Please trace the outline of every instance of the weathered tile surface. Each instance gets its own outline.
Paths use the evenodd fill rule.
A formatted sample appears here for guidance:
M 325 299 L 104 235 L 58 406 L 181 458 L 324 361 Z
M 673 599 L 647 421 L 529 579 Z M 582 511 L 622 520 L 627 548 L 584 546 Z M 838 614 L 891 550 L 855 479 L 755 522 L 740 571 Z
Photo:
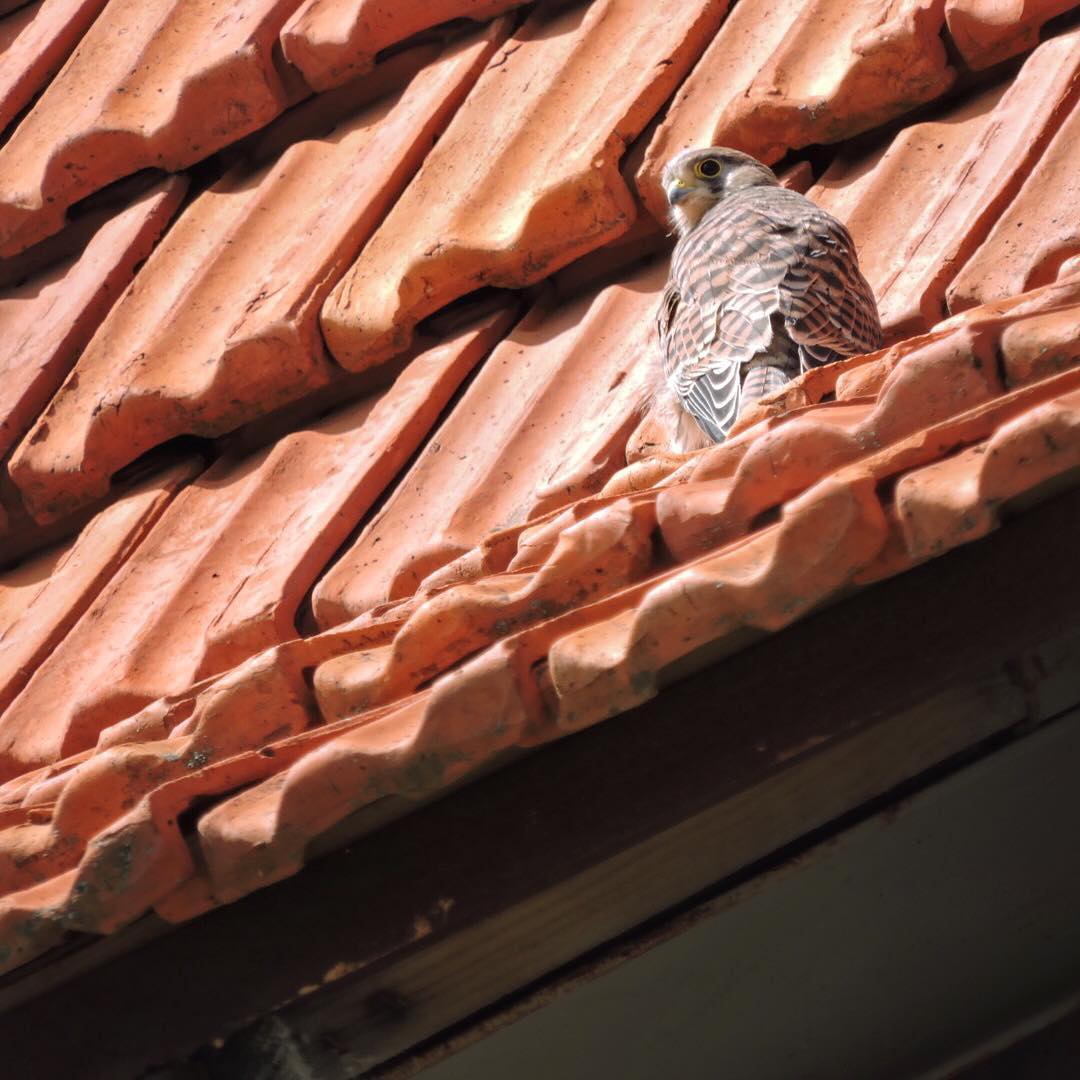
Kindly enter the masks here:
M 37 0 L 0 20 L 0 134 L 48 83 L 104 6 L 107 0 Z
M 145 260 L 183 198 L 188 183 L 182 176 L 160 182 L 117 213 L 104 218 L 79 255 L 31 275 L 20 285 L 0 295 L 0 412 L 0 459 L 26 433 L 63 381 L 102 320 L 133 277 L 136 266 Z
M 287 105 L 287 94 L 271 58 L 278 31 L 298 0 L 238 0 L 223 7 L 217 0 L 111 0 L 62 69 L 0 151 L 0 257 L 15 253 L 61 228 L 67 208 L 81 198 L 119 178 L 150 166 L 177 171 L 268 122 Z
M 0 774 L 9 775 L 91 747 L 103 728 L 133 714 L 154 699 L 238 663 L 254 653 L 295 635 L 295 612 L 318 573 L 418 445 L 462 379 L 508 326 L 508 314 L 501 313 L 412 361 L 390 390 L 331 415 L 312 429 L 291 434 L 266 451 L 235 460 L 224 457 L 180 494 L 88 612 L 39 668 L 23 692 L 0 718 Z
M 88 32 L 76 3 L 40 0 L 0 21 L 0 48 L 33 27 L 43 48 L 0 73 L 0 106 L 77 49 L 0 151 L 0 263 L 0 311 L 9 377 L 0 393 L 7 444 L 23 437 L 1 472 L 0 549 L 0 911 L 0 968 L 16 967 L 74 931 L 111 934 L 149 911 L 184 920 L 298 870 L 349 815 L 389 795 L 426 799 L 511 751 L 563 737 L 642 702 L 695 666 L 783 628 L 809 610 L 975 539 L 1080 479 L 1080 248 L 1074 211 L 1080 50 L 1056 3 L 919 0 L 737 4 L 624 1 L 539 5 L 466 30 L 467 20 L 400 42 L 457 16 L 481 20 L 516 5 L 498 0 L 389 4 L 379 0 L 111 1 Z M 668 240 L 637 198 L 662 217 L 654 177 L 670 152 L 716 139 L 786 162 L 785 182 L 810 192 L 851 227 L 893 341 L 886 349 L 812 370 L 744 413 L 727 443 L 690 455 L 669 454 L 647 409 Z M 134 177 L 63 216 L 73 200 L 147 164 L 174 169 L 236 142 L 191 173 L 192 199 L 141 267 L 189 179 Z M 489 283 L 526 289 L 454 306 L 417 329 L 418 320 Z M 1033 46 L 1038 32 L 1052 38 L 1012 65 L 992 65 Z M 949 89 L 961 65 L 960 92 L 898 120 Z M 202 435 L 198 460 L 177 435 Z
M 1035 50 L 1010 84 L 991 87 L 933 120 L 903 128 L 882 152 L 835 162 L 809 195 L 848 223 L 860 254 L 860 262 L 875 291 L 886 333 L 895 338 L 926 330 L 946 314 L 946 290 L 988 233 L 1017 194 L 1032 168 L 1047 168 L 1040 151 L 1055 136 L 1080 85 L 1080 32 L 1054 39 Z M 1022 280 L 997 295 L 1009 295 L 1043 282 Z M 1068 220 L 1069 212 L 1064 206 L 1057 220 Z M 974 303 L 992 298 L 980 295 Z
M 945 15 L 948 32 L 967 66 L 977 70 L 989 67 L 1000 61 L 1034 47 L 1038 43 L 1040 30 L 1045 22 L 1075 7 L 1075 0 L 945 0 Z
M 556 308 L 546 302 L 533 311 L 498 348 L 381 511 L 315 590 L 314 611 L 323 628 L 343 622 L 386 600 L 411 595 L 425 577 L 474 547 L 490 531 L 517 523 L 601 486 L 623 462 L 622 449 L 646 393 L 644 360 L 654 339 L 654 306 L 667 270 L 655 263 L 629 281 Z
M 424 30 L 455 18 L 485 19 L 518 6 L 523 0 L 426 0 L 422 3 L 401 3 L 396 0 L 305 0 L 286 23 L 280 35 L 285 58 L 300 71 L 309 85 L 319 91 L 331 89 L 373 68 L 377 53 Z
M 955 311 L 1011 296 L 1054 280 L 1064 265 L 1080 254 L 1080 93 L 1073 92 L 1073 106 L 1042 155 L 1036 160 L 1019 193 L 995 222 L 986 239 L 957 276 L 948 293 L 949 308 Z M 1080 31 L 1058 40 L 1072 44 L 1075 89 L 1080 92 Z M 1058 41 L 1045 44 L 1032 55 L 1031 61 Z M 1057 58 L 1062 67 L 1068 69 L 1063 59 Z
M 955 76 L 940 38 L 944 0 L 811 0 L 807 4 L 794 0 L 741 0 L 684 85 L 649 144 L 636 183 L 652 214 L 663 219 L 666 211 L 657 181 L 664 163 L 679 150 L 696 145 L 729 145 L 774 163 L 790 149 L 842 140 L 933 99 L 949 88 Z
M 455 299 L 484 285 L 518 287 L 534 282 L 626 231 L 637 210 L 619 171 L 619 161 L 628 143 L 640 132 L 676 86 L 723 17 L 725 0 L 660 0 L 599 0 L 553 11 L 539 7 L 495 57 L 415 179 L 327 301 L 322 314 L 323 331 L 335 359 L 354 371 L 385 361 L 406 347 L 417 321 Z
M 48 657 L 106 583 L 132 553 L 182 485 L 196 475 L 198 468 L 195 462 L 173 468 L 165 474 L 151 478 L 93 518 L 73 541 L 57 546 L 0 573 L 0 714 L 6 708 L 31 675 Z
M 72 375 L 13 458 L 11 472 L 33 514 L 45 521 L 107 491 L 112 473 L 154 446 L 180 434 L 219 435 L 327 384 L 335 370 L 325 357 L 317 322 L 320 303 L 419 163 L 425 149 L 468 88 L 499 36 L 496 30 L 452 47 L 437 61 L 429 51 L 392 61 L 387 82 L 400 82 L 417 60 L 432 60 L 406 88 L 342 118 L 340 114 L 357 92 L 347 87 L 333 101 L 312 103 L 309 127 L 329 135 L 295 142 L 277 158 L 255 169 L 239 166 L 196 199 L 183 213 L 93 339 Z M 386 83 L 368 81 L 361 90 L 375 92 Z

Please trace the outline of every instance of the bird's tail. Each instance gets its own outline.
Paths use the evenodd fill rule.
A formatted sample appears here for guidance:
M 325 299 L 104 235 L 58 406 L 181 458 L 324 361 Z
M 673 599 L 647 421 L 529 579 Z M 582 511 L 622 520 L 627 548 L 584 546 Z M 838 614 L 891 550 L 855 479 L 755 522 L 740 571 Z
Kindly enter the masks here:
M 765 396 L 783 388 L 794 377 L 799 374 L 798 359 L 782 353 L 779 356 L 769 353 L 757 355 L 744 364 L 739 409 L 740 413 L 749 406 Z

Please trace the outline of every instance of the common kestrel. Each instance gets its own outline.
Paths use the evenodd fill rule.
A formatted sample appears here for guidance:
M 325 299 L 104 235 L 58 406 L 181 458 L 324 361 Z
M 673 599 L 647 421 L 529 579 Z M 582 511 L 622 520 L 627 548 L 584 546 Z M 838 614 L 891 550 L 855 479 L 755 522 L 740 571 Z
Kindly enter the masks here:
M 668 410 L 675 450 L 686 451 L 723 440 L 742 409 L 812 366 L 874 350 L 881 345 L 880 323 L 872 290 L 861 273 L 852 239 L 842 224 L 803 195 L 781 187 L 773 171 L 750 156 L 730 149 L 716 147 L 684 151 L 667 163 L 662 178 L 678 239 L 658 317 L 663 369 L 657 392 L 657 405 Z

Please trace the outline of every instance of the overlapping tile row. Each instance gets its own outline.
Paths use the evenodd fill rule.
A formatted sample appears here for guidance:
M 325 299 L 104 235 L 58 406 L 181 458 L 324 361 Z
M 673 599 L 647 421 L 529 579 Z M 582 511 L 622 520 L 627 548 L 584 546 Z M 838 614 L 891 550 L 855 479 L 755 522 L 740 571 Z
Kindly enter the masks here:
M 183 175 L 162 180 L 119 211 L 100 210 L 91 221 L 80 222 L 80 234 L 97 225 L 89 237 L 80 236 L 82 251 L 27 276 L 21 283 L 0 294 L 0 337 L 4 344 L 0 357 L 0 460 L 22 438 L 51 399 L 114 302 L 133 278 L 136 265 L 145 260 L 184 196 L 187 184 Z
M 413 594 L 427 576 L 471 549 L 492 531 L 514 525 L 601 487 L 624 462 L 624 446 L 647 397 L 657 299 L 667 272 L 662 259 L 621 282 L 562 305 L 542 300 L 501 344 L 381 510 L 315 590 L 312 604 L 320 627 L 326 628 L 359 615 L 380 603 Z
M 0 574 L 0 714 L 48 657 L 157 520 L 181 485 L 197 475 L 201 463 L 192 459 L 146 481 L 100 513 L 73 540 L 50 548 Z
M 87 898 L 78 915 L 70 907 L 61 921 L 40 921 L 14 943 L 14 955 L 0 954 L 5 964 L 22 950 L 38 947 L 76 923 L 93 930 L 119 926 L 147 905 L 146 896 L 160 897 L 171 888 L 182 865 L 191 873 L 190 853 L 174 831 L 163 846 L 147 830 L 146 813 L 152 799 L 156 816 L 169 804 L 165 821 L 174 826 L 179 806 L 194 797 L 221 794 L 270 775 L 336 734 L 333 726 L 317 727 L 303 671 L 337 653 L 384 640 L 400 622 L 390 619 L 309 639 L 295 640 L 261 654 L 219 678 L 207 680 L 159 702 L 102 733 L 97 753 L 84 753 L 63 763 L 66 771 L 40 770 L 5 786 L 4 806 L 0 810 L 0 881 L 5 892 L 15 890 L 20 896 L 0 917 L 19 923 L 19 907 L 28 896 L 42 895 L 65 905 Z M 99 866 L 115 891 L 114 902 L 105 902 L 80 886 L 73 869 L 83 881 L 96 852 L 110 848 L 102 833 L 124 834 L 133 841 L 130 853 L 135 856 L 140 832 L 151 844 L 139 852 L 141 866 L 132 861 L 119 876 L 109 855 Z M 174 868 L 162 877 L 162 859 Z
M 486 19 L 517 7 L 523 0 L 430 0 L 417 4 L 403 4 L 394 0 L 304 0 L 282 29 L 281 38 L 284 57 L 299 70 L 308 84 L 317 91 L 325 91 L 368 71 L 374 66 L 376 53 L 427 29 L 456 18 Z
M 618 474 L 602 490 L 510 526 L 482 543 L 482 556 L 457 560 L 454 573 L 313 637 L 281 640 L 221 674 L 193 669 L 190 683 L 97 730 L 79 745 L 61 746 L 0 788 L 0 935 L 12 966 L 74 929 L 107 933 L 154 906 L 169 918 L 186 918 L 299 869 L 311 842 L 344 818 L 388 795 L 426 796 L 513 747 L 531 746 L 604 720 L 647 699 L 687 667 L 781 628 L 821 603 L 987 533 L 1016 498 L 1029 500 L 1080 480 L 1080 277 L 1074 276 L 1026 295 L 960 315 L 920 338 L 813 373 L 763 407 L 759 421 L 723 445 L 692 455 L 650 488 L 620 487 Z M 198 797 L 202 806 L 193 842 L 180 834 L 177 818 Z M 124 567 L 153 552 L 153 532 Z
M 636 182 L 648 208 L 661 220 L 667 212 L 657 182 L 664 163 L 677 151 L 695 145 L 729 145 L 772 163 L 791 149 L 838 141 L 882 123 L 944 93 L 956 77 L 940 36 L 944 20 L 944 0 L 861 0 L 852 4 L 829 0 L 741 0 L 683 86 L 649 144 Z
M 292 433 L 268 449 L 237 459 L 224 456 L 177 497 L 88 611 L 36 670 L 26 687 L 0 717 L 0 777 L 9 777 L 93 746 L 102 729 L 135 713 L 149 702 L 238 663 L 255 652 L 296 635 L 295 613 L 322 568 L 416 449 L 463 378 L 508 328 L 511 313 L 503 311 L 415 358 L 389 390 L 340 410 L 310 429 Z
M 113 181 L 149 166 L 177 171 L 267 123 L 285 108 L 290 98 L 271 57 L 279 30 L 299 0 L 238 0 L 225 9 L 215 0 L 110 0 L 64 66 L 0 150 L 0 256 L 12 255 L 60 229 L 67 209 L 78 200 Z
M 718 139 L 769 156 L 858 133 L 946 93 L 955 81 L 949 55 L 975 70 L 1027 48 L 1062 5 L 923 1 L 737 5 L 616 0 L 535 6 L 464 32 L 458 23 L 396 48 L 408 36 L 458 17 L 481 20 L 517 6 L 497 0 L 410 5 L 363 0 L 221 3 L 109 0 L 92 26 L 72 0 L 70 23 L 45 18 L 62 0 L 39 0 L 0 22 L 0 45 L 33 27 L 43 52 L 0 85 L 0 105 L 76 51 L 0 149 L 0 319 L 9 328 L 4 428 L 17 497 L 49 529 L 98 498 L 114 498 L 79 533 L 0 572 L 0 967 L 11 968 L 75 930 L 110 933 L 151 909 L 180 920 L 294 872 L 341 821 L 388 796 L 427 797 L 507 751 L 559 738 L 639 704 L 689 668 L 782 628 L 811 609 L 985 534 L 1015 508 L 1080 481 L 1080 292 L 1073 149 L 1080 81 L 1076 32 L 1060 34 L 1013 68 L 998 70 L 911 125 L 842 148 L 811 193 L 850 224 L 896 345 L 811 372 L 746 415 L 728 443 L 689 457 L 666 455 L 644 414 L 653 362 L 653 314 L 665 260 L 627 268 L 664 245 L 657 223 L 641 219 L 629 176 L 656 212 L 655 170 L 680 146 Z M 174 171 L 242 138 L 227 163 L 194 169 L 195 196 L 150 252 L 183 197 L 187 178 L 134 179 L 107 204 L 66 209 L 85 194 L 148 165 Z M 521 304 L 504 297 L 417 329 L 418 321 L 483 285 L 529 286 L 565 268 Z M 224 436 L 205 466 L 162 444 L 180 435 Z M 165 463 L 139 484 L 109 480 L 152 447 Z
M 1039 41 L 1039 31 L 1047 21 L 1076 7 L 1075 0 L 945 0 L 945 20 L 952 40 L 967 66 L 980 71 L 1032 47 Z
M 946 295 L 952 309 L 1015 294 L 1054 278 L 1053 255 L 1075 252 L 1080 229 L 1080 213 L 1068 178 L 1080 162 L 1075 146 L 1080 88 L 1080 32 L 1074 31 L 1046 42 L 1032 53 L 1014 79 L 996 84 L 948 109 L 937 118 L 903 128 L 889 143 L 868 154 L 840 154 L 808 195 L 847 223 L 860 253 L 860 263 L 875 291 L 886 333 L 895 338 L 925 330 L 946 315 Z M 993 231 L 997 244 L 975 259 L 976 248 Z M 982 281 L 988 272 L 1002 277 L 995 290 Z M 1034 263 L 1043 271 L 1041 280 L 1033 279 Z M 1016 225 L 1026 218 L 1030 227 L 1022 232 Z
M 865 356 L 855 357 L 817 368 L 757 404 L 753 409 L 745 410 L 732 430 L 737 436 L 764 420 L 780 418 L 835 397 L 836 401 L 854 403 L 864 398 L 877 396 L 900 362 L 913 353 L 943 349 L 962 343 L 976 369 L 992 364 L 1002 385 L 1011 391 L 1045 379 L 1072 367 L 1079 355 L 1076 308 L 1080 300 L 1080 275 L 1074 272 L 1063 275 L 1059 282 L 958 314 L 940 323 L 929 332 Z M 731 439 L 724 452 L 740 454 L 741 438 Z
M 0 19 L 0 134 L 31 101 L 38 92 L 45 87 L 105 5 L 108 0 L 38 0 Z
M 1058 54 L 1054 59 L 1073 74 L 1072 107 L 1048 145 L 1034 163 L 1018 193 L 994 223 L 985 240 L 961 270 L 948 291 L 948 304 L 955 311 L 1006 297 L 1054 280 L 1066 263 L 1080 256 L 1080 58 L 1080 31 L 1058 39 L 1072 46 L 1072 65 Z M 1057 40 L 1039 48 L 1028 62 L 1057 44 Z
M 607 3 L 537 13 L 491 58 L 508 25 L 495 23 L 469 49 L 460 44 L 436 62 L 423 48 L 394 59 L 353 87 L 325 95 L 294 112 L 260 144 L 264 157 L 233 170 L 191 205 L 84 355 L 77 371 L 14 457 L 10 471 L 30 512 L 41 522 L 52 521 L 107 493 L 111 475 L 140 454 L 180 434 L 218 435 L 333 381 L 337 369 L 324 356 L 315 314 L 328 294 L 321 325 L 339 361 L 362 367 L 404 348 L 417 317 L 482 283 L 524 284 L 624 230 L 636 211 L 615 168 L 621 148 L 655 111 L 721 23 L 724 5 L 701 1 L 688 13 Z M 877 168 L 840 161 L 815 193 L 826 204 L 838 184 L 845 192 L 834 209 L 852 221 L 895 332 L 923 329 L 941 315 L 942 291 L 1023 180 L 1075 87 L 1072 34 L 1038 50 L 993 113 L 902 135 Z M 904 192 L 895 171 L 942 131 L 960 153 L 958 196 L 924 210 L 903 246 L 895 243 L 895 228 L 861 229 L 859 198 L 876 206 L 882 185 Z M 723 62 L 757 70 L 762 57 L 752 48 L 728 48 L 749 25 L 765 54 L 795 34 L 792 55 L 802 55 L 801 16 L 769 38 L 765 19 L 744 26 L 749 8 L 741 4 L 712 41 Z M 701 60 L 651 144 L 656 151 L 684 112 L 711 97 L 712 51 Z M 360 107 L 425 59 L 429 63 L 402 95 Z M 620 50 L 634 52 L 641 77 L 631 84 L 616 75 Z M 229 33 L 252 32 L 257 8 L 248 6 L 230 15 Z M 575 110 L 580 127 L 567 128 L 568 103 L 591 94 L 591 106 Z M 88 39 L 121 16 L 113 0 Z M 1034 105 L 1036 137 L 1018 152 L 1027 120 Z M 132 93 L 131 108 L 141 117 L 147 95 Z M 425 159 L 430 143 L 448 121 L 452 128 Z M 651 67 L 638 61 L 651 50 L 664 57 Z M 516 116 L 513 124 L 489 124 L 493 114 Z M 77 53 L 50 92 L 81 63 Z M 305 138 L 338 123 L 331 139 Z M 169 70 L 189 76 L 182 53 Z M 265 160 L 270 145 L 281 151 L 277 162 Z M 359 250 L 360 260 L 333 286 Z M 922 25 L 899 15 L 897 26 Z M 393 204 L 383 228 L 371 233 Z
M 47 521 L 108 490 L 111 474 L 150 448 L 180 434 L 219 435 L 329 383 L 337 370 L 325 357 L 317 322 L 320 303 L 393 201 L 499 41 L 502 28 L 496 26 L 452 46 L 441 57 L 424 48 L 403 54 L 355 86 L 319 98 L 282 121 L 297 140 L 265 164 L 237 167 L 188 206 L 83 353 L 74 372 L 14 456 L 9 470 L 34 516 Z M 278 133 L 269 130 L 263 140 L 272 145 Z
M 727 0 L 599 0 L 551 10 L 542 4 L 500 49 L 410 185 L 323 306 L 322 329 L 335 360 L 354 371 L 385 361 L 406 347 L 417 321 L 468 292 L 485 286 L 521 287 L 537 281 L 627 231 L 638 210 L 618 168 L 625 149 L 660 108 L 721 23 Z

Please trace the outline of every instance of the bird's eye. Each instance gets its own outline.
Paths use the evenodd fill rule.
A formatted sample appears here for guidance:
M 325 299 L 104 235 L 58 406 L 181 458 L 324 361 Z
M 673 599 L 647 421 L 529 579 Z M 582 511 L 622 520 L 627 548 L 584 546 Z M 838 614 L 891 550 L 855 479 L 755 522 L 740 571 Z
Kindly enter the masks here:
M 701 178 L 708 179 L 716 177 L 721 171 L 721 164 L 718 159 L 710 157 L 702 160 L 694 166 L 694 174 Z

